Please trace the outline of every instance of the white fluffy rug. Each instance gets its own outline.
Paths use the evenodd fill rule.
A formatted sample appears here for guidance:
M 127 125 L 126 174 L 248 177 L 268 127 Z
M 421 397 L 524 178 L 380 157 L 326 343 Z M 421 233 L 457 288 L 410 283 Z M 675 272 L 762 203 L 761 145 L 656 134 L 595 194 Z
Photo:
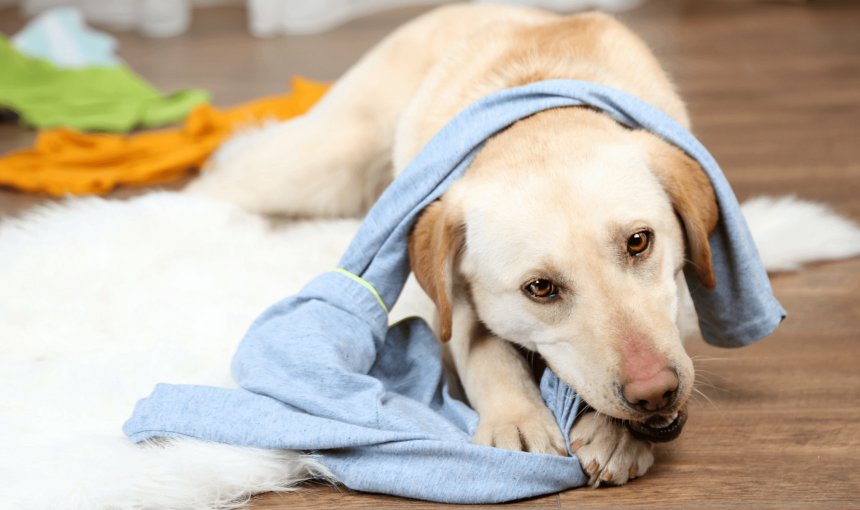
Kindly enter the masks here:
M 133 446 L 119 430 L 137 400 L 148 395 L 158 381 L 235 387 L 228 370 L 232 353 L 249 325 L 267 306 L 296 291 L 311 278 L 334 267 L 360 223 L 354 220 L 300 222 L 273 227 L 267 220 L 214 200 L 167 192 L 156 192 L 126 201 L 108 201 L 96 198 L 72 199 L 0 225 L 0 509 L 30 510 L 101 509 L 206 509 L 239 506 L 250 494 L 285 489 L 307 477 L 325 477 L 325 469 L 311 458 L 284 451 L 269 451 L 179 440 L 142 447 Z M 860 253 L 860 229 L 823 208 L 790 199 L 763 201 L 751 203 L 746 214 L 757 239 L 767 240 L 760 247 L 767 267 L 790 270 L 810 261 L 845 257 Z M 392 315 L 392 321 L 415 313 L 430 318 L 432 305 L 412 281 Z M 801 253 L 787 251 L 796 238 L 817 249 Z

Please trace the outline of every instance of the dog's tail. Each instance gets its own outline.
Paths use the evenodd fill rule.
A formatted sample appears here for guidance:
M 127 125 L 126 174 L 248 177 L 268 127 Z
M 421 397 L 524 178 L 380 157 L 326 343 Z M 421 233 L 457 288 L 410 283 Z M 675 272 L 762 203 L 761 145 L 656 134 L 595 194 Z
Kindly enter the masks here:
M 860 255 L 860 227 L 852 221 L 838 214 L 825 204 L 800 200 L 793 196 L 777 197 L 762 196 L 748 200 L 740 206 L 749 228 L 767 273 L 774 273 L 799 270 L 808 263 L 838 260 Z M 701 336 L 698 317 L 683 275 L 681 272 L 677 279 L 680 303 L 677 324 L 682 338 L 686 341 Z
M 766 270 L 771 273 L 797 270 L 810 263 L 843 259 L 860 255 L 860 227 L 852 221 L 838 214 L 824 204 L 805 201 L 792 196 L 774 197 L 761 196 L 746 201 L 741 207 Z

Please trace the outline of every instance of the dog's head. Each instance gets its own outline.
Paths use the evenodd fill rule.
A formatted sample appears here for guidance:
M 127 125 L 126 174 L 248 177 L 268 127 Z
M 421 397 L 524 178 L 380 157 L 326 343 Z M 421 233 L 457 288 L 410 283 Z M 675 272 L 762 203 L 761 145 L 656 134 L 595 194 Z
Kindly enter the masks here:
M 621 419 L 641 422 L 677 412 L 688 399 L 695 378 L 691 359 L 686 355 L 677 329 L 678 295 L 675 277 L 685 264 L 691 264 L 700 285 L 711 290 L 715 285 L 708 239 L 717 224 L 718 211 L 712 187 L 703 170 L 686 154 L 649 133 L 627 129 L 601 114 L 584 108 L 562 108 L 541 113 L 518 122 L 486 143 L 464 177 L 422 213 L 410 237 L 410 257 L 418 281 L 436 304 L 440 317 L 440 335 L 445 342 L 452 336 L 452 304 L 458 288 L 485 326 L 497 336 L 540 353 L 553 371 L 597 410 Z

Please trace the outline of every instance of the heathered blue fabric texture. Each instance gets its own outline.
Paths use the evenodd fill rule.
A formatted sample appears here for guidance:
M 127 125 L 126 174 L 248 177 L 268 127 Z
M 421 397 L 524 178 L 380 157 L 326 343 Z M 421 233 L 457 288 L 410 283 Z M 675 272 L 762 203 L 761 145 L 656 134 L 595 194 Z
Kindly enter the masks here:
M 510 451 L 469 444 L 479 422 L 475 412 L 450 396 L 440 360 L 440 345 L 423 319 L 413 318 L 388 327 L 387 315 L 376 296 L 360 282 L 340 272 L 329 272 L 314 279 L 301 292 L 274 305 L 253 323 L 233 358 L 232 373 L 241 389 L 159 384 L 151 396 L 140 401 L 122 429 L 135 443 L 157 437 L 184 437 L 258 447 L 312 451 L 349 488 L 451 503 L 495 503 L 555 492 L 584 484 L 586 480 L 576 458 Z M 717 286 L 711 293 L 699 287 L 690 273 L 686 273 L 706 341 L 726 347 L 747 345 L 769 334 L 786 315 L 775 298 L 734 195 L 716 162 L 697 140 L 667 115 L 631 95 L 599 84 L 569 80 L 552 80 L 501 91 L 475 102 L 444 127 L 386 191 L 371 211 L 338 266 L 369 283 L 389 309 L 395 304 L 410 271 L 406 237 L 421 210 L 463 174 L 486 139 L 520 119 L 546 109 L 587 104 L 636 129 L 647 129 L 681 148 L 698 161 L 711 178 L 720 207 L 720 222 L 710 241 Z M 547 369 L 542 379 L 541 392 L 565 434 L 571 429 L 580 400 L 573 391 Z

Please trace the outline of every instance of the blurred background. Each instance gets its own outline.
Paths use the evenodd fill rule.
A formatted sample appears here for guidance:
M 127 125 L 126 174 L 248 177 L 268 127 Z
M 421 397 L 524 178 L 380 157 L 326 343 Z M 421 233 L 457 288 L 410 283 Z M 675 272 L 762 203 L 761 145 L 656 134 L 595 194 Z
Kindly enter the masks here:
M 853 218 L 860 218 L 860 206 L 840 179 L 857 176 L 860 146 L 856 141 L 860 82 L 860 1 L 838 0 L 760 2 L 743 0 L 509 0 L 567 12 L 598 6 L 614 12 L 649 44 L 678 85 L 691 110 L 695 133 L 714 153 L 741 198 L 755 192 L 792 193 L 802 190 L 807 198 L 834 202 Z M 292 75 L 327 82 L 337 78 L 394 28 L 441 3 L 409 0 L 0 0 L 0 32 L 14 42 L 29 30 L 38 58 L 56 57 L 43 41 L 52 23 L 36 23 L 59 7 L 73 8 L 83 29 L 107 37 L 98 51 L 103 59 L 115 59 L 163 94 L 193 87 L 205 92 L 216 107 L 227 107 L 269 95 L 287 93 Z M 0 128 L 0 155 L 33 145 L 37 130 L 7 114 Z M 40 194 L 28 195 L 0 190 L 0 216 L 45 199 Z M 810 169 L 817 169 L 814 181 L 804 179 Z M 119 196 L 139 191 L 133 188 L 118 190 Z
M 450 3 L 454 0 L 209 0 L 0 0 L 0 5 L 19 5 L 23 16 L 30 17 L 57 7 L 70 6 L 80 9 L 88 21 L 118 30 L 135 30 L 152 37 L 169 37 L 184 33 L 189 27 L 194 9 L 215 6 L 241 6 L 246 8 L 248 30 L 256 36 L 267 37 L 279 34 L 307 34 L 324 32 L 347 21 L 377 12 L 413 5 L 425 5 Z M 562 12 L 593 8 L 609 11 L 625 10 L 639 4 L 642 0 L 503 0 L 492 2 L 529 6 Z
M 787 195 L 827 203 L 844 216 L 860 222 L 860 2 L 853 0 L 767 1 L 735 0 L 524 0 L 517 2 L 567 12 L 595 7 L 611 11 L 644 39 L 673 78 L 690 109 L 694 133 L 718 161 L 741 202 L 755 195 Z M 860 491 L 860 373 L 857 368 L 860 322 L 860 258 L 773 277 L 774 291 L 790 316 L 773 336 L 739 351 L 718 350 L 701 342 L 688 344 L 690 355 L 714 359 L 715 385 L 701 388 L 715 406 L 704 403 L 696 410 L 702 418 L 679 440 L 657 450 L 657 464 L 644 481 L 608 491 L 573 491 L 547 499 L 549 507 L 577 506 L 712 505 L 811 508 L 819 504 L 856 505 Z M 125 85 L 166 106 L 159 118 L 83 130 L 132 137 L 179 127 L 191 110 L 211 104 L 215 112 L 264 97 L 288 95 L 295 75 L 322 82 L 334 81 L 375 44 L 400 25 L 439 4 L 414 0 L 0 0 L 0 27 L 9 61 L 54 76 L 61 69 L 120 68 Z M 55 133 L 65 125 L 57 120 L 41 121 L 0 102 L 0 165 L 31 150 L 41 133 Z M 303 503 L 333 506 L 396 507 L 402 500 L 332 492 L 270 500 L 271 506 Z M 33 205 L 55 200 L 63 193 L 29 192 L 6 181 L 0 187 L 0 220 L 21 214 Z M 120 199 L 152 189 L 147 183 L 101 185 L 99 192 Z M 200 165 L 191 164 L 157 186 L 177 190 L 193 179 Z M 14 82 L 10 66 L 0 63 L 0 97 L 9 82 L 26 92 L 29 85 Z M 34 106 L 70 89 L 60 87 L 42 94 Z M 33 88 L 48 81 L 33 79 Z

